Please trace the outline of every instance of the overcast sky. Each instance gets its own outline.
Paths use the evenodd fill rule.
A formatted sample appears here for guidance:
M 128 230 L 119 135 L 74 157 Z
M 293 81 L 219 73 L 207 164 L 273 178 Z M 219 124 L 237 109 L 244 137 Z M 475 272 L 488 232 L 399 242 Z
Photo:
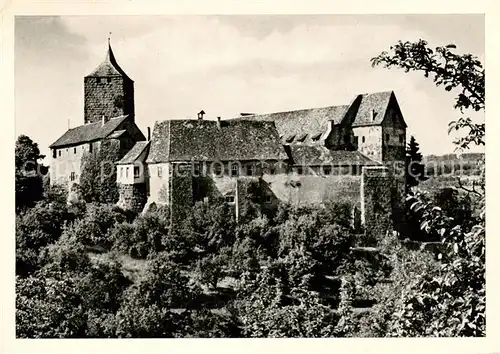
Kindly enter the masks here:
M 440 154 L 454 151 L 453 138 L 447 135 L 447 123 L 460 115 L 453 109 L 454 95 L 439 88 L 421 74 L 371 67 L 369 60 L 399 40 L 425 39 L 433 46 L 457 44 L 457 52 L 474 54 L 484 62 L 484 16 L 478 15 L 391 15 L 260 16 L 112 16 L 22 17 L 16 19 L 15 36 L 15 91 L 16 135 L 26 134 L 39 143 L 42 152 L 48 154 L 48 146 L 67 130 L 69 119 L 71 128 L 83 124 L 83 77 L 91 72 L 105 57 L 108 33 L 112 31 L 111 42 L 118 63 L 135 82 L 136 121 L 143 132 L 157 120 L 176 118 L 194 118 L 202 108 L 209 118 L 237 116 L 241 112 L 272 112 L 349 103 L 359 93 L 394 90 L 411 134 L 415 136 L 425 154 Z M 473 117 L 484 119 L 482 114 Z

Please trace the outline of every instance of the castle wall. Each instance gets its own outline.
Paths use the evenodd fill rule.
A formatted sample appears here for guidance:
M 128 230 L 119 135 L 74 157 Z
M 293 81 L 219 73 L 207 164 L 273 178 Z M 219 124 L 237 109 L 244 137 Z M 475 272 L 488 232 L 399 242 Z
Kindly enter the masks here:
M 357 137 L 358 145 L 358 151 L 371 158 L 379 162 L 383 162 L 382 147 L 382 126 L 362 126 L 360 127 L 353 127 L 353 132 L 355 137 Z
M 187 218 L 194 203 L 193 198 L 193 177 L 190 175 L 181 176 L 183 175 L 173 174 L 171 178 L 171 221 L 174 226 L 178 224 Z
M 84 153 L 88 152 L 90 148 L 88 143 L 69 147 L 67 147 L 56 149 L 56 158 L 52 157 L 50 168 L 49 168 L 51 185 L 55 185 L 56 184 L 68 186 L 74 183 L 79 183 L 81 172 L 81 160 Z M 70 181 L 71 173 L 74 173 L 74 180 Z M 96 146 L 94 142 L 93 148 Z
M 377 240 L 384 237 L 392 228 L 392 200 L 391 177 L 387 168 L 382 166 L 368 167 L 363 168 L 360 193 L 361 197 L 361 219 L 364 226 L 367 237 Z
M 169 203 L 170 194 L 169 177 L 171 174 L 171 168 L 170 163 L 149 163 L 147 167 L 149 179 L 149 194 L 148 203 L 153 203 L 165 204 Z M 158 168 L 161 168 L 161 176 L 158 175 Z
M 288 174 L 284 173 L 276 175 L 264 175 L 263 179 L 270 190 L 279 200 L 291 203 L 296 205 L 303 204 L 316 204 L 323 203 L 330 200 L 335 201 L 348 201 L 355 205 L 359 203 L 360 199 L 360 195 L 361 175 L 343 175 L 335 174 L 324 176 Z
M 147 201 L 147 189 L 145 183 L 140 183 L 136 184 L 118 184 L 119 196 L 119 200 L 117 204 L 120 208 L 131 210 L 138 212 L 142 211 Z
M 103 115 L 108 118 L 115 117 L 126 114 L 134 115 L 134 93 L 133 82 L 125 79 L 120 76 L 111 76 L 107 77 L 84 77 L 84 123 L 91 123 L 101 121 Z

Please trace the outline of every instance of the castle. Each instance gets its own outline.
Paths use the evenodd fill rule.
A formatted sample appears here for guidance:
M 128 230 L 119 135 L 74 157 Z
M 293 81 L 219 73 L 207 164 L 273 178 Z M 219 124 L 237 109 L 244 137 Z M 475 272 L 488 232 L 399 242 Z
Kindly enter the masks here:
M 119 66 L 109 43 L 106 58 L 93 72 L 84 78 L 84 124 L 68 130 L 50 146 L 52 152 L 51 183 L 69 184 L 78 183 L 81 170 L 81 158 L 84 153 L 95 153 L 104 139 L 118 141 L 121 159 L 116 162 L 119 197 L 118 205 L 124 208 L 140 211 L 153 204 L 166 204 L 172 206 L 173 213 L 182 218 L 187 207 L 195 202 L 221 197 L 235 207 L 237 216 L 249 193 L 248 186 L 252 183 L 259 185 L 259 201 L 263 209 L 272 209 L 281 201 L 297 204 L 315 203 L 320 204 L 330 200 L 348 199 L 360 208 L 363 221 L 380 219 L 381 215 L 388 215 L 400 203 L 405 187 L 405 176 L 396 174 L 396 164 L 405 161 L 406 125 L 394 92 L 382 92 L 356 95 L 350 104 L 267 114 L 241 113 L 239 117 L 227 119 L 205 119 L 203 110 L 193 119 L 173 119 L 156 122 L 151 135 L 146 138 L 135 123 L 134 104 L 134 83 Z

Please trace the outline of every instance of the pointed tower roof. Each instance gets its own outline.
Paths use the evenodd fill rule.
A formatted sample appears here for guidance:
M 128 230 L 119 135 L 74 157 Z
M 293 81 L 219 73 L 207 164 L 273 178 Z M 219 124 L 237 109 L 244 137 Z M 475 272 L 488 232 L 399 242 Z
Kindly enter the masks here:
M 99 66 L 90 73 L 87 77 L 101 77 L 116 76 L 120 76 L 129 80 L 133 81 L 121 68 L 118 64 L 116 60 L 111 47 L 109 37 L 108 39 L 108 48 L 105 59 Z

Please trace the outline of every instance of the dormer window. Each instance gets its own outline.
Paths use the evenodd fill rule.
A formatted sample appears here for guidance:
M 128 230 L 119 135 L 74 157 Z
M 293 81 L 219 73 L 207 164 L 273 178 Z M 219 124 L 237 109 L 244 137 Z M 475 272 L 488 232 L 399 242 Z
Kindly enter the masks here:
M 193 172 L 195 177 L 196 177 L 200 176 L 201 172 L 200 163 L 196 162 L 194 163 L 193 164 Z
M 214 168 L 214 174 L 218 176 L 222 175 L 222 167 L 223 167 L 221 163 L 215 163 Z
M 235 202 L 235 198 L 234 195 L 226 195 L 225 198 L 226 203 L 233 204 Z
M 239 168 L 238 164 L 234 163 L 231 166 L 231 176 L 236 177 L 239 175 Z
M 310 138 L 314 141 L 318 141 L 320 138 L 322 134 L 323 133 L 318 133 L 314 135 Z
M 304 142 L 306 140 L 307 136 L 307 134 L 303 134 L 301 135 L 297 138 L 297 142 Z
M 296 135 L 294 134 L 289 136 L 288 136 L 285 141 L 288 143 L 292 143 Z

